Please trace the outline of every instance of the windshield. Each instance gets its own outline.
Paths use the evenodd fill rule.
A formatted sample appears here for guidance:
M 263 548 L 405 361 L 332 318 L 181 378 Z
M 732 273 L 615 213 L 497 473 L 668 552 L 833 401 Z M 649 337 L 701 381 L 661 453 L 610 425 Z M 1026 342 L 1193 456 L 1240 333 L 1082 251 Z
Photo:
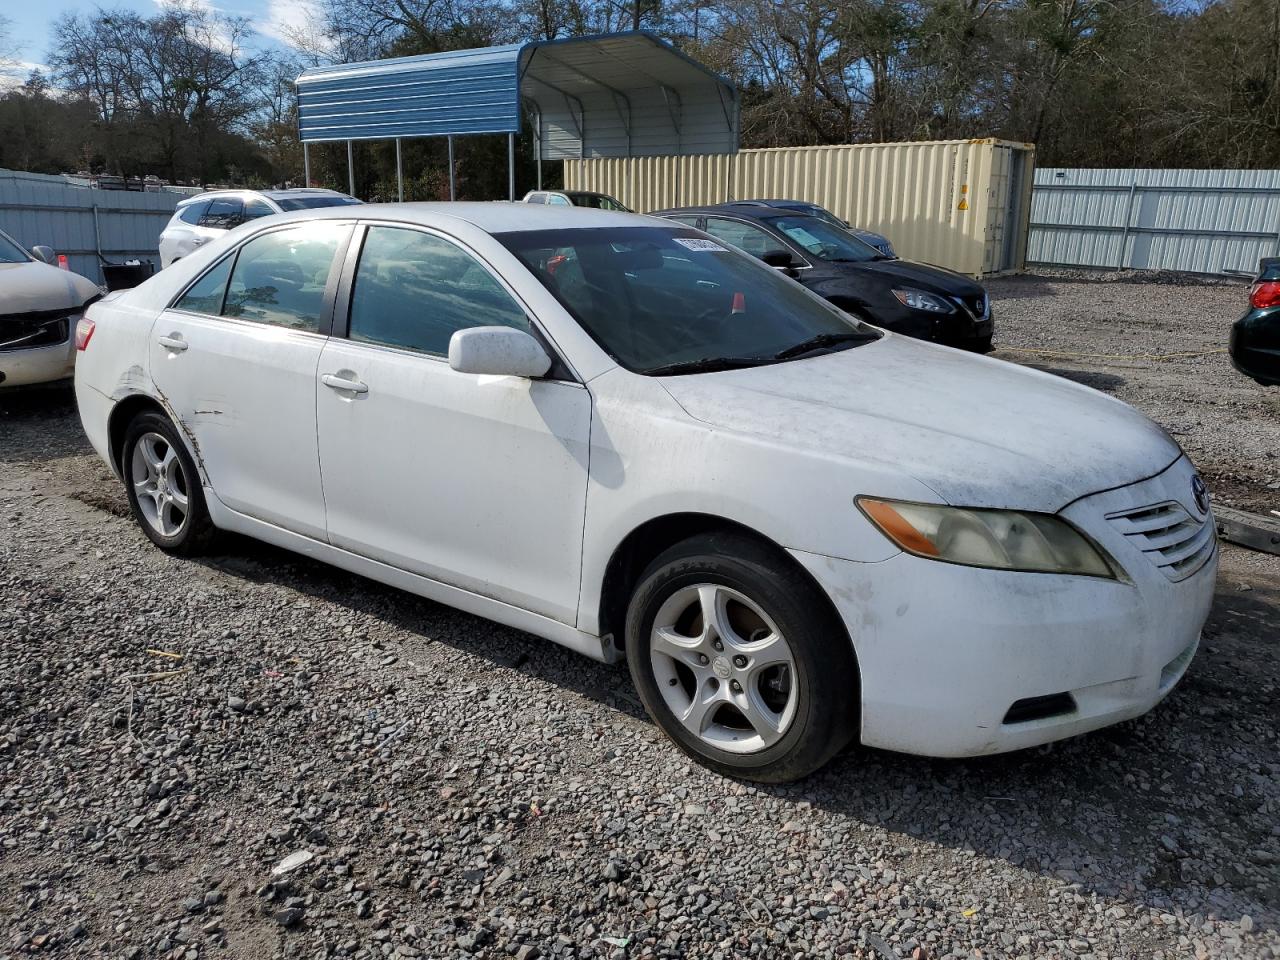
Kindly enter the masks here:
M 359 200 L 346 196 L 318 196 L 314 197 L 277 197 L 273 198 L 283 211 L 289 211 L 318 208 L 341 205 L 360 204 Z
M 635 227 L 547 230 L 498 234 L 497 239 L 525 264 L 604 349 L 625 368 L 640 373 L 673 372 L 661 368 L 710 360 L 720 361 L 720 368 L 780 361 L 776 355 L 816 338 L 843 342 L 817 345 L 826 349 L 840 349 L 877 336 L 874 331 L 768 267 L 690 228 Z
M 591 193 L 572 192 L 566 194 L 575 206 L 622 212 L 631 212 L 628 208 L 606 195 Z
M 774 227 L 815 257 L 828 262 L 863 262 L 882 258 L 880 252 L 841 227 L 837 227 L 823 220 L 809 216 L 775 218 L 771 223 Z
M 0 233 L 0 263 L 25 263 L 31 259 L 23 249 L 6 234 Z
M 841 229 L 845 229 L 845 224 L 828 211 L 820 206 L 812 206 L 804 208 L 802 211 L 805 215 L 816 218 L 824 222 Z

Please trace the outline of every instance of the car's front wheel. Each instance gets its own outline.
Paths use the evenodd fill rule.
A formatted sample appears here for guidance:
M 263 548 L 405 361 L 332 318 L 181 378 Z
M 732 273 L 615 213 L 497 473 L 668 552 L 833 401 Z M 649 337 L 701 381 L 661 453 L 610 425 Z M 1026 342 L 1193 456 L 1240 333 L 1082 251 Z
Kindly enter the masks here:
M 209 517 L 196 467 L 184 444 L 170 421 L 158 412 L 149 411 L 140 414 L 131 421 L 125 433 L 121 464 L 128 499 L 133 515 L 149 538 L 165 552 L 188 556 L 200 553 L 212 543 L 215 530 Z
M 723 532 L 692 538 L 664 552 L 643 572 L 628 609 L 625 647 L 631 674 L 649 714 L 682 749 L 717 772 L 765 782 L 785 782 L 803 777 L 822 766 L 854 737 L 858 715 L 859 687 L 856 663 L 848 636 L 815 585 L 774 550 L 747 536 Z

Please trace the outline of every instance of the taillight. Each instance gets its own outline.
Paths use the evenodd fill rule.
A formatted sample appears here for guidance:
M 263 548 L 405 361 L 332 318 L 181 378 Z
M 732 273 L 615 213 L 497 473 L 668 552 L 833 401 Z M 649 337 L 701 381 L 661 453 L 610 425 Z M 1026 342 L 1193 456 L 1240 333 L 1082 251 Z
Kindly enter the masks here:
M 1280 305 L 1280 281 L 1261 281 L 1255 283 L 1251 289 L 1250 302 L 1254 308 L 1267 308 Z
M 75 342 L 77 351 L 83 351 L 87 349 L 95 329 L 95 322 L 91 319 L 87 317 L 81 317 L 77 323 L 75 333 Z

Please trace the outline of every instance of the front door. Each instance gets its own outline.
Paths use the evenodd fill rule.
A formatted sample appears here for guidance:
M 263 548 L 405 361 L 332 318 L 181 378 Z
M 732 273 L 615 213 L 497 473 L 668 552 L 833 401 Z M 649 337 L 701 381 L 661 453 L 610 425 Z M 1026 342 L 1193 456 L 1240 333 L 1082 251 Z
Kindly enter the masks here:
M 318 361 L 327 336 L 330 276 L 336 273 L 336 255 L 353 228 L 348 224 L 321 221 L 260 234 L 209 270 L 153 325 L 150 349 L 151 377 L 187 433 L 216 498 L 233 510 L 321 540 L 326 534 L 315 426 L 315 380 Z
M 457 329 L 503 324 L 533 331 L 525 311 L 495 274 L 470 252 L 442 234 L 404 227 L 370 226 L 352 283 L 347 338 L 333 337 L 324 347 L 316 382 L 319 447 L 331 544 L 406 570 L 572 624 L 576 618 L 587 477 L 591 398 L 584 386 L 566 379 L 476 376 L 453 371 L 447 361 L 449 339 Z

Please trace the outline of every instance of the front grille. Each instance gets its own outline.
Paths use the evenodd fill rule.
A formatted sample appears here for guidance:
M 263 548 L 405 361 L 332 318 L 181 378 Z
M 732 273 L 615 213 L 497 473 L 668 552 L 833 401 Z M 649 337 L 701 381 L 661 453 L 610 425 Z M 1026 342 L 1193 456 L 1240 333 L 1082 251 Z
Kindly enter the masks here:
M 66 313 L 52 312 L 0 316 L 0 352 L 22 350 L 65 343 L 70 333 L 70 327 Z
M 974 295 L 969 295 L 952 297 L 959 304 L 977 320 L 986 320 L 989 308 L 989 299 L 985 293 Z
M 1196 520 L 1180 503 L 1169 502 L 1108 515 L 1107 520 L 1172 581 L 1176 582 L 1190 577 L 1202 567 L 1212 555 L 1215 545 L 1215 527 L 1210 523 Z

